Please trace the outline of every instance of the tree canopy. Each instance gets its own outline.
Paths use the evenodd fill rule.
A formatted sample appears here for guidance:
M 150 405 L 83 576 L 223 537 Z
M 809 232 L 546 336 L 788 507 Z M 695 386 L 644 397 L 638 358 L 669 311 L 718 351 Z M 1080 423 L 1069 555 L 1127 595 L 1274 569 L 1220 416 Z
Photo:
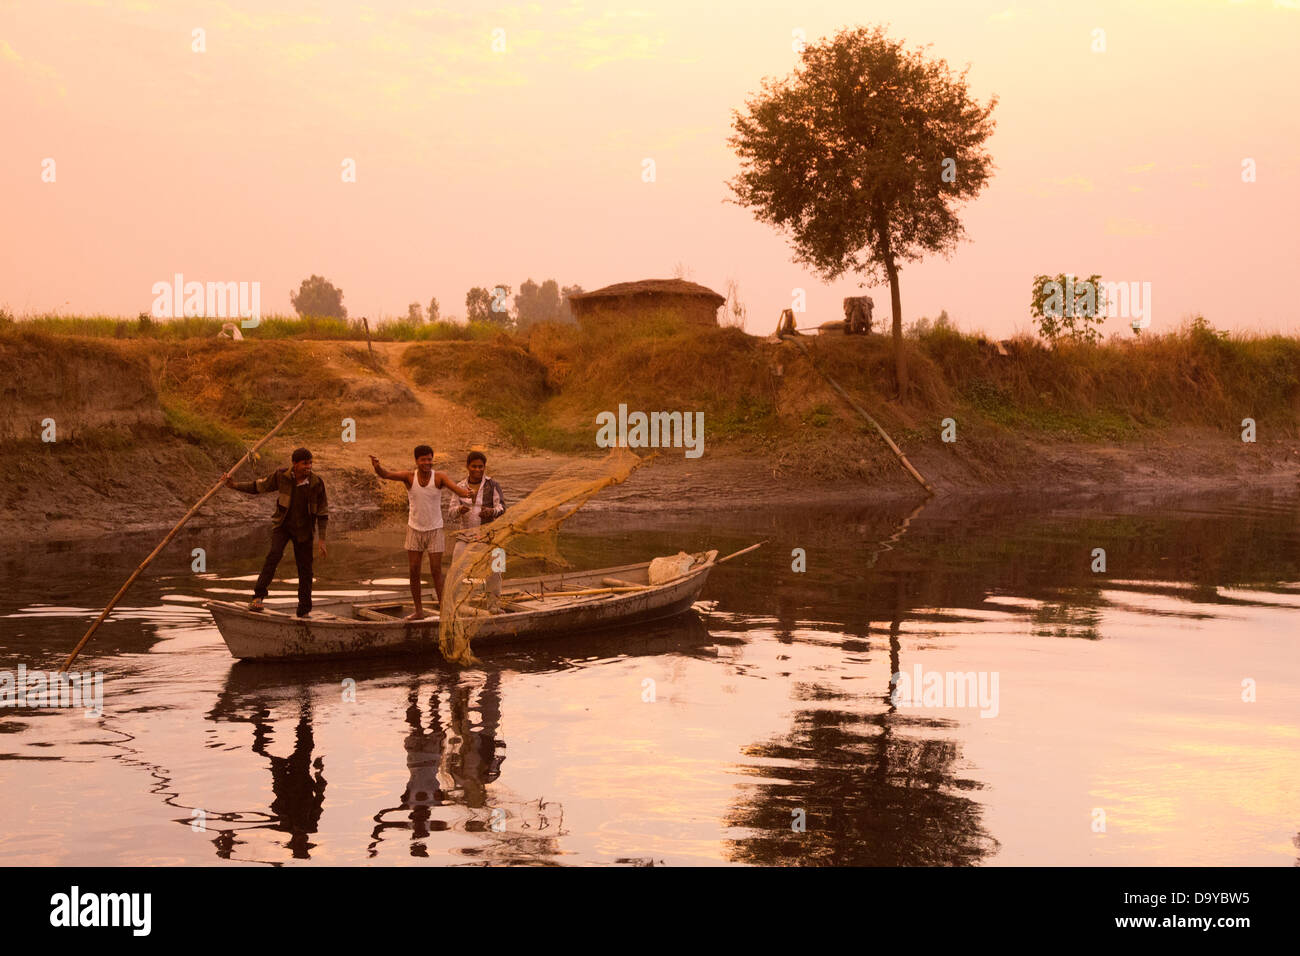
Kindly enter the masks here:
M 484 322 L 503 326 L 508 328 L 513 326 L 514 318 L 510 310 L 509 299 L 512 288 L 506 284 L 498 284 L 492 288 L 472 287 L 466 295 L 467 322 Z
M 347 311 L 343 304 L 343 292 L 323 277 L 313 274 L 310 278 L 303 280 L 297 293 L 290 291 L 291 304 L 299 316 L 347 318 Z
M 556 321 L 560 318 L 561 300 L 558 283 L 553 279 L 547 279 L 540 286 L 530 278 L 524 281 L 514 299 L 518 326 L 522 329 L 539 322 Z
M 965 70 L 954 75 L 944 60 L 926 58 L 923 49 L 909 50 L 877 28 L 846 28 L 830 39 L 804 47 L 797 70 L 780 81 L 764 80 L 761 93 L 746 101 L 746 112 L 733 111 L 733 135 L 727 140 L 741 159 L 741 172 L 728 183 L 739 204 L 750 208 L 758 219 L 778 227 L 790 238 L 797 260 L 831 282 L 847 272 L 862 276 L 862 286 L 884 277 L 890 284 L 898 386 L 905 391 L 898 271 L 902 262 L 916 261 L 930 253 L 948 254 L 965 234 L 954 207 L 980 192 L 991 176 L 992 162 L 982 145 L 994 128 L 995 96 L 986 106 L 969 97 Z

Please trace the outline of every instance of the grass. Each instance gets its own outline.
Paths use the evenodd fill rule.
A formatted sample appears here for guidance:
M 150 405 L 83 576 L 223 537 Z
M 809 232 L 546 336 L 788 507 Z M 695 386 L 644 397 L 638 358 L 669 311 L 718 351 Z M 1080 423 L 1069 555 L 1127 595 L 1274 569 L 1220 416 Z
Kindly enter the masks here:
M 196 445 L 204 445 L 231 455 L 240 455 L 246 446 L 233 430 L 203 415 L 180 400 L 174 399 L 160 401 L 167 427 L 174 435 Z
M 402 361 L 417 384 L 448 393 L 483 417 L 497 424 L 511 442 L 525 449 L 535 447 L 567 452 L 591 450 L 591 440 L 577 431 L 554 423 L 542 410 L 556 390 L 548 381 L 544 366 L 512 337 L 501 335 L 492 339 L 458 346 L 445 343 L 414 345 L 404 352 Z
M 254 328 L 243 328 L 241 321 L 212 318 L 183 318 L 159 320 L 143 315 L 135 319 L 101 316 L 38 315 L 16 319 L 7 312 L 0 315 L 0 324 L 56 335 L 124 339 L 148 339 L 169 341 L 215 338 L 229 320 L 239 323 L 242 336 L 251 340 L 276 340 L 289 339 L 365 341 L 365 326 L 360 318 L 264 316 Z M 375 341 L 481 341 L 502 334 L 499 326 L 477 322 L 466 324 L 448 321 L 414 323 L 406 319 L 370 321 L 370 337 Z
M 819 403 L 812 409 L 807 422 L 814 427 L 820 428 L 824 428 L 832 422 L 835 417 L 833 410 L 827 405 Z
M 886 336 L 804 338 L 819 367 L 886 423 L 892 433 L 937 442 L 942 418 L 955 417 L 964 435 L 1017 433 L 1108 443 L 1179 425 L 1215 427 L 1238 434 L 1243 418 L 1255 418 L 1263 436 L 1293 436 L 1300 431 L 1300 338 L 1277 335 L 1226 334 L 1198 319 L 1179 329 L 1090 345 L 1062 342 L 1051 348 L 1028 336 L 1009 341 L 1006 356 L 981 335 L 960 332 L 944 322 L 918 326 L 903 340 L 911 384 L 903 402 L 894 401 L 892 341 Z M 521 447 L 593 453 L 596 414 L 626 404 L 629 410 L 704 412 L 708 439 L 772 445 L 839 440 L 854 417 L 793 345 L 770 343 L 736 329 L 697 326 L 665 311 L 640 320 L 587 325 L 542 324 L 514 334 L 483 324 L 385 322 L 374 329 L 376 340 L 411 342 L 400 359 L 417 383 L 469 406 Z M 178 435 L 205 444 L 270 427 L 295 400 L 342 394 L 342 382 L 296 341 L 338 339 L 347 355 L 383 374 L 383 362 L 365 360 L 364 331 L 357 320 L 269 318 L 249 334 L 248 347 L 234 349 L 214 337 L 220 323 L 204 319 L 145 322 L 104 317 L 35 317 L 8 322 L 0 315 L 0 375 L 36 394 L 75 387 L 81 402 L 86 383 L 138 376 L 140 363 L 150 366 L 168 426 Z M 301 424 L 336 427 L 328 402 L 315 401 Z M 100 338 L 141 340 L 105 349 Z
M 595 415 L 602 411 L 615 411 L 621 402 L 630 410 L 704 412 L 708 435 L 719 438 L 768 435 L 777 429 L 775 387 L 769 361 L 760 341 L 734 328 L 705 327 L 685 322 L 666 310 L 643 319 L 588 327 L 542 325 L 532 329 L 526 347 L 544 369 L 544 378 L 556 392 L 547 409 L 555 419 L 594 432 Z
M 1239 429 L 1242 417 L 1267 420 L 1275 436 L 1295 434 L 1300 423 L 1300 339 L 1282 336 L 1228 335 L 1196 322 L 1162 335 L 1088 345 L 1063 342 L 1051 348 L 1027 336 L 1011 341 L 1004 356 L 983 335 L 963 333 L 945 324 L 920 329 L 903 341 L 910 380 L 906 401 L 895 403 L 893 342 L 887 336 L 806 338 L 818 367 L 902 433 L 937 441 L 939 420 L 952 416 L 967 434 L 1011 432 L 1087 442 L 1124 442 L 1151 430 L 1182 425 Z M 431 353 L 416 362 L 426 365 L 423 384 L 452 383 L 457 395 L 523 445 L 565 450 L 590 443 L 595 415 L 625 402 L 630 410 L 704 411 L 709 438 L 784 442 L 820 433 L 827 440 L 843 433 L 836 420 L 853 418 L 791 345 L 773 345 L 734 329 L 692 326 L 664 313 L 641 321 L 590 327 L 540 325 L 523 335 L 503 335 L 468 352 L 449 347 L 435 363 Z
M 1009 356 L 1001 356 L 979 337 L 947 331 L 917 336 L 917 350 L 934 368 L 951 393 L 922 403 L 936 409 L 960 403 L 993 422 L 1011 428 L 1061 433 L 1086 439 L 1122 439 L 1143 429 L 1177 424 L 1239 427 L 1242 417 L 1266 418 L 1283 429 L 1294 429 L 1300 419 L 1300 339 L 1276 335 L 1266 336 L 1217 332 L 1201 321 L 1164 334 L 1092 345 L 1064 343 L 1050 349 L 1027 337 L 1011 341 Z
M 178 424 L 197 434 L 204 432 L 197 420 L 213 423 L 213 427 L 259 433 L 270 429 L 282 418 L 286 410 L 303 398 L 309 402 L 295 420 L 295 428 L 316 430 L 337 426 L 340 419 L 334 404 L 344 392 L 343 380 L 318 360 L 310 351 L 285 340 L 251 343 L 241 349 L 215 340 L 180 344 L 153 353 L 157 390 L 165 409 L 170 406 Z
M 629 410 L 703 412 L 709 438 L 765 437 L 776 431 L 777 419 L 770 372 L 757 340 L 736 329 L 702 327 L 686 323 L 669 311 L 634 322 L 589 327 L 544 323 L 519 334 L 502 334 L 468 348 L 437 344 L 408 351 L 402 360 L 419 385 L 445 389 L 484 417 L 497 423 L 515 444 L 564 452 L 595 451 L 595 415 L 626 403 Z

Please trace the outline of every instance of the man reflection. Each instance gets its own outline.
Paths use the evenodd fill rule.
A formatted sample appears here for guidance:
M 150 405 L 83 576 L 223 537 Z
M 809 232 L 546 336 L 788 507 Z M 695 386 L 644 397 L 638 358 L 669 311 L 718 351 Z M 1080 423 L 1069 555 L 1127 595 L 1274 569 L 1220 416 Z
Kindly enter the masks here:
M 490 672 L 481 691 L 479 710 L 482 720 L 478 727 L 472 725 L 470 703 L 474 688 L 466 684 L 458 684 L 452 691 L 451 727 L 460 741 L 458 751 L 448 760 L 448 768 L 456 787 L 462 794 L 466 806 L 475 809 L 487 806 L 486 784 L 493 782 L 500 776 L 500 766 L 506 757 L 496 755 L 497 748 L 505 746 L 496 736 L 500 721 L 500 677 L 498 673 Z
M 319 756 L 312 761 L 313 741 L 310 699 L 300 700 L 299 715 L 295 730 L 295 746 L 289 757 L 276 757 L 268 752 L 267 745 L 272 737 L 272 726 L 268 719 L 270 711 L 260 707 L 253 715 L 254 733 L 253 752 L 267 758 L 270 763 L 274 798 L 269 808 L 277 821 L 270 827 L 292 834 L 287 844 L 295 858 L 308 859 L 315 844 L 308 840 L 308 835 L 316 833 L 322 813 L 326 781 L 323 777 L 323 760 Z
M 413 838 L 426 838 L 433 829 L 448 830 L 448 824 L 442 820 L 431 822 L 431 807 L 443 805 L 445 796 L 438 776 L 445 748 L 446 733 L 441 724 L 437 692 L 432 697 L 430 703 L 430 725 L 427 731 L 422 725 L 422 715 L 418 703 L 418 684 L 410 692 L 410 703 L 406 712 L 406 721 L 410 729 L 404 741 L 409 777 L 407 786 L 401 797 L 401 808 L 409 810 Z
M 440 690 L 434 689 L 429 700 L 430 717 L 426 728 L 419 702 L 419 683 L 411 685 L 405 720 L 408 728 L 404 741 L 409 777 L 398 806 L 377 812 L 369 853 L 374 858 L 385 829 L 411 829 L 411 855 L 427 856 L 427 848 L 421 841 L 434 832 L 451 830 L 452 822 L 432 817 L 435 807 L 462 805 L 476 810 L 488 806 L 486 785 L 498 779 L 504 757 L 496 754 L 505 744 L 496 737 L 501 719 L 499 674 L 489 674 L 480 692 L 477 709 L 482 720 L 477 727 L 471 718 L 473 685 L 453 685 L 450 689 L 450 720 L 444 725 L 440 711 Z M 405 820 L 386 820 L 388 814 L 403 813 Z M 449 732 L 458 739 L 449 743 Z

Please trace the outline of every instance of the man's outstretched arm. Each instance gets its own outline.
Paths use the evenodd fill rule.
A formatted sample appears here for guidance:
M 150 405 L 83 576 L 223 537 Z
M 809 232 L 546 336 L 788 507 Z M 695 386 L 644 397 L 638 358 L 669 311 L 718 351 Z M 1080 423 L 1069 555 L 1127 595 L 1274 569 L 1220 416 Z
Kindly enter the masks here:
M 249 494 L 258 494 L 269 489 L 273 480 L 274 475 L 251 481 L 240 482 L 235 481 L 231 473 L 227 472 L 223 477 L 224 483 L 226 487 Z
M 472 493 L 466 488 L 456 483 L 444 472 L 435 472 L 435 478 L 440 486 L 449 489 L 462 498 L 472 498 Z
M 398 471 L 391 471 L 383 467 L 376 456 L 370 455 L 372 466 L 379 477 L 389 480 L 400 481 L 409 486 L 414 478 L 412 472 Z

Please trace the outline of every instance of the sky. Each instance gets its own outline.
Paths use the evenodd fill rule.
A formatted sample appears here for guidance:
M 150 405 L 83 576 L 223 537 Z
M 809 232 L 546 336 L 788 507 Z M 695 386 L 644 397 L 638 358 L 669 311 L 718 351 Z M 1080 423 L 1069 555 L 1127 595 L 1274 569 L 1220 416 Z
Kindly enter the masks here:
M 260 282 L 262 314 L 290 313 L 289 291 L 313 273 L 340 286 L 350 316 L 390 317 L 437 296 L 444 314 L 464 316 L 468 288 L 551 278 L 590 290 L 615 282 L 683 275 L 719 291 L 736 282 L 751 333 L 769 333 L 799 288 L 808 302 L 800 326 L 841 318 L 843 295 L 872 294 L 880 315 L 888 310 L 888 288 L 847 277 L 830 284 L 796 263 L 787 239 L 734 201 L 727 184 L 740 167 L 727 142 L 733 116 L 768 78 L 786 77 L 797 66 L 797 36 L 815 42 L 847 26 L 885 25 L 890 35 L 964 70 L 975 99 L 997 98 L 993 180 L 960 211 L 967 238 L 951 255 L 906 265 L 900 277 L 904 321 L 945 311 L 959 327 L 1001 336 L 1028 330 L 1032 276 L 1060 272 L 1151 284 L 1151 327 L 1159 332 L 1200 313 L 1219 329 L 1295 332 L 1298 316 L 1285 276 L 1295 270 L 1300 192 L 1300 105 L 1294 73 L 1300 48 L 1300 0 L 1122 0 L 1118 3 L 926 0 L 703 4 L 695 2 L 460 4 L 149 0 L 0 0 L 0 197 L 0 305 L 16 313 L 133 315 L 150 309 L 159 281 Z M 1129 322 L 1116 318 L 1106 328 L 1123 335 Z

